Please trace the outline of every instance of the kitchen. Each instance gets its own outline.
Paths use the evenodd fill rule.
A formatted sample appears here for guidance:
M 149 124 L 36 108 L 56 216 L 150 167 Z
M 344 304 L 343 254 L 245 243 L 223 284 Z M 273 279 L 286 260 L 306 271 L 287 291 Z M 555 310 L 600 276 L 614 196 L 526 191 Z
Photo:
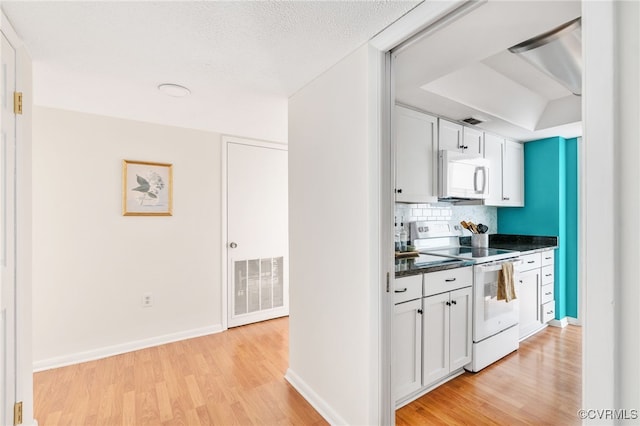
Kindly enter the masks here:
M 581 83 L 580 4 L 561 3 L 529 9 L 522 5 L 518 14 L 532 18 L 506 33 L 500 22 L 514 14 L 513 4 L 485 5 L 472 11 L 446 27 L 399 47 L 393 55 L 396 79 L 395 92 L 395 210 L 396 272 L 394 300 L 392 386 L 397 409 L 402 407 L 466 371 L 477 372 L 518 349 L 518 344 L 550 325 L 561 327 L 579 323 L 577 284 L 577 163 L 581 134 Z M 553 60 L 559 68 L 575 70 L 565 80 L 533 67 L 517 53 L 556 49 L 561 46 Z M 499 276 L 506 268 L 517 297 L 513 300 L 497 298 Z M 477 23 L 493 25 L 501 30 L 478 32 Z M 474 34 L 472 46 L 464 35 Z M 447 49 L 438 48 L 446 38 Z M 465 50 L 464 60 L 455 54 Z M 533 38 L 533 47 L 524 45 Z

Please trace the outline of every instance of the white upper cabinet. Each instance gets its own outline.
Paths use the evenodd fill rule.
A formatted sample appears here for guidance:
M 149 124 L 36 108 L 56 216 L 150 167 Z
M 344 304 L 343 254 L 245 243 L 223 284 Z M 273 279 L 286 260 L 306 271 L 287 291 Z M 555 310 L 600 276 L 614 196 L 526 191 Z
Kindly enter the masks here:
M 524 144 L 515 141 L 505 140 L 503 151 L 503 200 L 506 206 L 524 206 Z
M 489 163 L 489 194 L 485 201 L 485 205 L 519 207 L 524 206 L 524 152 L 523 145 L 518 142 L 507 140 L 502 137 L 487 133 L 484 135 L 484 155 Z
M 474 128 L 463 126 L 463 140 L 465 149 L 465 153 L 474 156 L 483 156 L 483 150 L 484 132 Z
M 437 118 L 423 113 L 396 105 L 396 201 L 401 202 L 424 203 L 437 202 Z
M 464 152 L 463 134 L 463 126 L 443 119 L 439 119 L 438 133 L 439 139 L 439 149 L 443 150 Z
M 502 151 L 504 142 L 504 138 L 489 133 L 485 133 L 485 158 L 488 162 L 489 172 L 489 182 L 488 195 L 485 199 L 485 204 L 496 206 L 502 205 Z
M 485 133 L 480 130 L 466 126 L 440 118 L 438 129 L 439 149 L 460 152 L 475 157 L 479 156 L 482 157 L 484 145 L 483 141 Z

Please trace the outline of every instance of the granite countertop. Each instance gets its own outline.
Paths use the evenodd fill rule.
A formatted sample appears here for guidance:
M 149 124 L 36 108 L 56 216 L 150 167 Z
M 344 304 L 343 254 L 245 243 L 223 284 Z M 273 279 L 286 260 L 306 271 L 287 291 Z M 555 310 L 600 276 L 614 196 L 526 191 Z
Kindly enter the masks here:
M 499 234 L 489 234 L 489 247 L 493 248 L 518 251 L 522 254 L 527 254 L 558 248 L 558 237 L 552 236 L 537 236 L 521 235 Z M 435 256 L 429 256 L 421 255 L 416 257 L 396 258 L 395 263 L 395 278 L 432 272 L 469 266 L 476 263 L 471 260 L 462 260 L 442 258 L 441 262 L 433 263 L 427 262 Z M 461 246 L 471 247 L 471 237 L 460 237 L 459 242 Z
M 441 263 L 423 263 L 427 256 L 421 255 L 416 257 L 402 258 L 397 258 L 395 261 L 395 278 L 432 272 L 443 270 L 452 269 L 473 265 L 474 261 L 469 261 L 454 259 L 442 258 Z
M 489 247 L 493 248 L 518 251 L 524 254 L 558 248 L 558 237 L 554 236 L 538 236 L 522 235 L 500 234 L 489 234 Z M 471 246 L 471 237 L 460 237 L 460 245 L 467 246 Z

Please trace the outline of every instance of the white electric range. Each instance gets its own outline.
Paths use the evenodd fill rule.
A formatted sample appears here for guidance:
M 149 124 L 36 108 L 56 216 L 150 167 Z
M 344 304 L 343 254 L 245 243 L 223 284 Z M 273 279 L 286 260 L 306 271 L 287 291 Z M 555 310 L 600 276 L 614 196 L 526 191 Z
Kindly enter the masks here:
M 464 368 L 470 371 L 477 372 L 501 358 L 518 349 L 519 345 L 519 303 L 517 299 L 507 302 L 497 299 L 498 275 L 502 268 L 503 263 L 510 262 L 516 265 L 520 263 L 518 251 L 490 248 L 478 248 L 459 245 L 459 237 L 463 236 L 463 228 L 456 223 L 442 222 L 419 221 L 410 223 L 410 238 L 417 251 L 425 255 L 474 261 L 473 270 L 473 335 L 472 362 Z M 516 296 L 519 290 L 516 284 Z

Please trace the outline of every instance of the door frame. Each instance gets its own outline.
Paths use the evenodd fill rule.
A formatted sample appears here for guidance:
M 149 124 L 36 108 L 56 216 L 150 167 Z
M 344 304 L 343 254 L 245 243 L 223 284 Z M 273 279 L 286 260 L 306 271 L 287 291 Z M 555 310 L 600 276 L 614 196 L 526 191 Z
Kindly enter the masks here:
M 15 131 L 15 176 L 16 182 L 15 197 L 16 221 L 14 230 L 16 234 L 15 249 L 15 342 L 15 400 L 23 402 L 22 411 L 23 424 L 36 424 L 33 415 L 33 373 L 32 350 L 32 286 L 31 282 L 32 272 L 32 205 L 31 201 L 32 189 L 32 179 L 31 175 L 32 163 L 32 77 L 31 60 L 26 52 L 22 41 L 3 12 L 0 10 L 0 30 L 16 51 L 15 90 L 23 93 L 23 115 L 14 115 L 16 124 Z
M 233 143 L 247 145 L 266 148 L 281 149 L 284 147 L 288 152 L 288 145 L 284 143 L 273 142 L 255 139 L 244 138 L 228 135 L 222 135 L 221 140 L 221 263 L 221 277 L 222 329 L 226 331 L 229 327 L 229 314 L 230 310 L 229 303 L 229 275 L 227 246 L 228 244 L 228 208 L 227 202 L 228 190 L 228 180 L 227 176 L 228 170 L 227 158 L 228 152 L 228 144 Z M 285 264 L 288 269 L 288 255 Z

